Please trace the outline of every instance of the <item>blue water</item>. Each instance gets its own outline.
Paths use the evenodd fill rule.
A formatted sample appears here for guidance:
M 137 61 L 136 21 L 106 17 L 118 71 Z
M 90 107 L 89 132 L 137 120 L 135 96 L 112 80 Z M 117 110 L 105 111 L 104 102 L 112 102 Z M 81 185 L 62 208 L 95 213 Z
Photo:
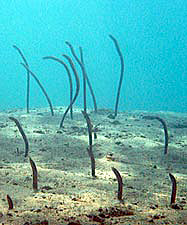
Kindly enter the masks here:
M 1 5 L 0 14 L 0 74 L 1 78 L 0 87 L 0 109 L 21 108 L 26 107 L 25 101 L 26 91 L 26 73 L 24 68 L 20 65 L 21 59 L 18 53 L 11 45 L 16 45 L 22 50 L 28 61 L 31 69 L 38 77 L 46 89 L 54 105 L 69 105 L 68 78 L 63 67 L 55 62 L 42 60 L 43 56 L 51 55 L 62 58 L 63 53 L 71 55 L 69 48 L 65 45 L 65 41 L 70 41 L 78 54 L 78 46 L 83 47 L 86 68 L 95 93 L 99 108 L 114 108 L 116 95 L 120 72 L 120 62 L 114 45 L 108 35 L 112 34 L 118 41 L 124 56 L 125 64 L 125 70 L 119 105 L 119 110 L 157 110 L 187 112 L 187 12 L 187 0 L 181 0 L 116 0 L 13 0 L 0 0 Z M 48 105 L 35 81 L 31 77 L 31 107 L 44 107 Z M 82 107 L 82 89 L 76 105 Z M 88 97 L 89 107 L 94 108 L 90 97 Z M 76 64 L 80 75 L 82 77 L 78 64 Z

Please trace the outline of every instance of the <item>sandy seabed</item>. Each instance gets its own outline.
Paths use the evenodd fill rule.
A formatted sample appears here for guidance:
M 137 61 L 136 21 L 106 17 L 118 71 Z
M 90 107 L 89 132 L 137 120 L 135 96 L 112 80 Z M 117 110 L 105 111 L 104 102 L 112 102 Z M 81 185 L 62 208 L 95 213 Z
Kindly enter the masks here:
M 58 128 L 65 108 L 57 106 L 54 111 L 55 115 L 51 117 L 49 109 L 32 109 L 28 115 L 23 109 L 0 111 L 0 225 L 58 225 L 65 224 L 70 225 L 83 224 L 94 225 L 101 224 L 105 225 L 122 224 L 126 225 L 143 224 L 187 224 L 187 114 L 183 113 L 138 111 L 120 112 L 115 120 L 108 117 L 113 111 L 106 109 L 100 109 L 97 114 L 88 110 L 93 126 L 97 125 L 97 138 L 93 142 L 93 151 L 96 163 L 96 179 L 92 178 L 90 160 L 87 152 L 88 142 L 87 124 L 79 108 L 74 109 L 74 117 L 71 121 L 69 114 L 64 122 L 64 128 Z M 18 119 L 24 130 L 29 142 L 29 155 L 36 164 L 39 178 L 38 185 L 39 190 L 35 192 L 32 188 L 32 172 L 28 157 L 24 157 L 25 148 L 23 140 L 16 125 L 9 117 L 14 117 Z M 164 133 L 162 125 L 159 121 L 142 119 L 146 115 L 158 116 L 165 120 L 168 126 L 169 138 L 168 154 L 164 156 Z M 123 179 L 123 202 L 119 202 L 117 198 L 118 183 L 111 167 L 115 167 L 120 173 Z M 170 207 L 171 190 L 172 188 L 169 173 L 173 174 L 177 181 L 176 210 Z M 12 198 L 14 209 L 8 210 L 7 194 Z

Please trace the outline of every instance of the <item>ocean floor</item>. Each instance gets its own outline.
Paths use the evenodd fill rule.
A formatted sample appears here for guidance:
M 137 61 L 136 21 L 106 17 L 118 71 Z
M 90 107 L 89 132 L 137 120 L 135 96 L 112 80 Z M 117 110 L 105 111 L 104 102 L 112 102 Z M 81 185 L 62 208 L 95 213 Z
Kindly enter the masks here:
M 187 224 L 187 114 L 168 112 L 154 112 L 138 111 L 120 112 L 115 120 L 110 118 L 111 110 L 105 109 L 100 109 L 97 114 L 92 111 L 88 111 L 93 126 L 97 126 L 97 139 L 93 139 L 93 149 L 96 165 L 96 179 L 91 176 L 91 165 L 87 150 L 88 144 L 88 134 L 87 125 L 80 109 L 74 109 L 74 117 L 72 121 L 68 115 L 64 122 L 64 128 L 58 128 L 65 108 L 57 106 L 54 111 L 55 115 L 51 117 L 49 109 L 32 109 L 28 115 L 25 109 L 2 111 L 0 113 L 0 225 L 11 225 L 59 225 L 63 224 L 76 225 L 94 225 L 101 224 L 106 225 L 121 224 L 125 225 L 148 224 Z M 8 117 L 15 117 L 21 124 L 29 142 L 29 155 L 35 163 L 38 171 L 38 192 L 32 190 L 32 172 L 28 157 L 25 157 L 25 146 L 21 135 L 15 123 Z M 147 120 L 142 116 L 158 116 L 166 121 L 168 127 L 169 139 L 168 154 L 164 155 L 164 132 L 162 124 L 157 120 Z M 111 167 L 117 168 L 123 179 L 123 203 L 117 199 L 118 183 Z M 177 182 L 177 194 L 175 207 L 170 207 L 170 202 L 172 186 L 169 173 L 173 174 Z M 13 204 L 13 209 L 9 209 L 7 194 L 11 197 Z

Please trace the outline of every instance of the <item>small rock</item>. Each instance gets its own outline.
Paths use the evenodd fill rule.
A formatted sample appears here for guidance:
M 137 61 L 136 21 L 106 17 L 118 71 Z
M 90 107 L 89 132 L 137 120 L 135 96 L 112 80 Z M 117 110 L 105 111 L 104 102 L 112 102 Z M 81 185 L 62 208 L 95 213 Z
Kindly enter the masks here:
M 44 134 L 45 134 L 45 132 L 41 130 L 33 130 L 33 133 Z

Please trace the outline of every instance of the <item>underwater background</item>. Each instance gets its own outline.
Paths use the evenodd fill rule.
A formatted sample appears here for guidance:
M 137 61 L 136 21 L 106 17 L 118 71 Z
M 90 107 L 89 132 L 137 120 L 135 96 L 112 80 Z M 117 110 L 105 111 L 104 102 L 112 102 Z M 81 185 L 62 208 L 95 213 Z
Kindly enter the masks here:
M 52 55 L 61 58 L 63 53 L 72 55 L 64 41 L 70 41 L 79 55 L 79 45 L 83 48 L 86 70 L 94 90 L 99 108 L 114 108 L 120 73 L 120 60 L 115 48 L 109 36 L 110 33 L 117 39 L 124 56 L 125 70 L 119 105 L 119 110 L 143 110 L 154 111 L 161 110 L 166 111 L 187 112 L 187 0 L 181 0 L 116 0 L 33 0 L 0 0 L 1 5 L 0 10 L 0 74 L 1 78 L 0 87 L 0 109 L 26 108 L 26 71 L 20 64 L 22 60 L 19 54 L 11 45 L 16 45 L 22 50 L 29 64 L 30 68 L 38 77 L 48 92 L 54 106 L 65 106 L 69 104 L 69 86 L 67 74 L 61 65 L 51 61 L 43 60 L 42 57 Z M 30 99 L 31 107 L 44 107 L 48 106 L 47 102 L 37 84 L 31 76 L 31 95 Z M 75 105 L 81 107 L 83 106 L 82 93 L 81 89 L 79 98 Z M 88 98 L 88 107 L 93 108 L 92 99 Z M 79 65 L 75 64 L 81 78 L 82 76 Z

